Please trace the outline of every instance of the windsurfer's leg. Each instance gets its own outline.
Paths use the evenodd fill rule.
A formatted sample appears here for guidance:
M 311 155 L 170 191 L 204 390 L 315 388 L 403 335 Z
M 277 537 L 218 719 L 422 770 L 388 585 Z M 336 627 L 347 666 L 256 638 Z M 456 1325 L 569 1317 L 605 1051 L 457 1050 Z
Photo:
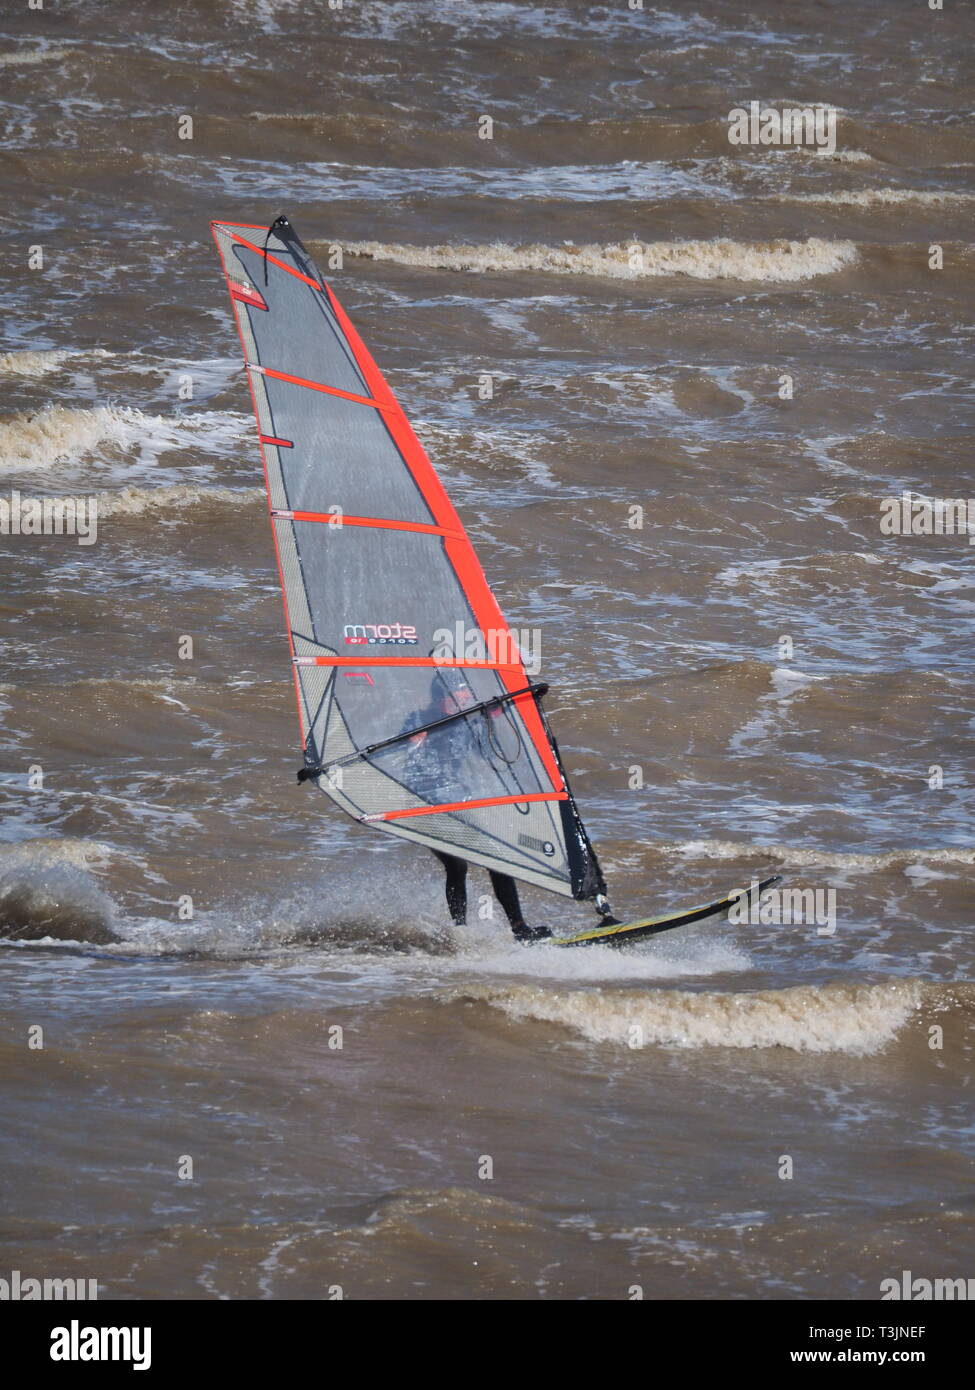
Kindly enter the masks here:
M 432 851 L 444 867 L 446 876 L 446 899 L 452 922 L 463 927 L 466 921 L 466 908 L 467 904 L 466 887 L 467 864 L 464 860 L 433 849 Z
M 496 897 L 504 911 L 514 936 L 518 942 L 534 942 L 551 936 L 549 929 L 543 926 L 530 927 L 525 923 L 515 882 L 510 876 L 489 870 L 492 887 Z
M 490 877 L 492 888 L 497 899 L 503 910 L 512 929 L 524 928 L 525 924 L 520 904 L 519 896 L 515 882 L 511 877 L 495 871 L 490 871 Z

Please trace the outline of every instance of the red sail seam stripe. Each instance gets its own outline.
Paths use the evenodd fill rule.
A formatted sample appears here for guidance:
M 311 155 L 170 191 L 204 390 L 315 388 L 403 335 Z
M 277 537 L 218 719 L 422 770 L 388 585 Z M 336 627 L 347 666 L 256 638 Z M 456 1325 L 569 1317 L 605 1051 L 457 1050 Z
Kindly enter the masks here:
M 239 242 L 275 265 L 304 282 L 320 293 L 322 288 L 318 282 L 282 261 L 272 254 L 239 235 L 231 232 L 230 237 L 232 241 Z
M 329 514 L 301 511 L 287 511 L 283 509 L 272 509 L 272 520 L 289 520 L 329 524 L 338 529 L 345 525 L 390 529 L 455 538 L 459 533 L 449 531 L 444 528 L 422 523 L 417 523 L 396 519 L 392 519 Z
M 445 539 L 445 550 L 482 631 L 495 630 L 507 631 L 507 625 L 464 528 L 441 482 L 402 409 L 364 343 L 330 287 L 325 285 L 327 296 L 368 387 L 376 401 L 389 404 L 383 418 L 436 521 L 441 525 L 459 533 L 458 539 Z M 522 717 L 555 790 L 562 791 L 564 784 L 537 708 L 533 702 L 520 708 Z M 501 677 L 510 692 L 518 689 L 525 676 L 524 669 L 515 667 Z
M 257 364 L 247 364 L 258 374 L 285 381 L 310 389 L 333 395 L 361 404 L 382 410 L 390 409 L 378 401 L 358 394 L 349 392 L 261 365 Z
M 414 658 L 359 656 L 323 656 L 295 655 L 294 660 L 297 667 L 306 666 L 357 666 L 448 667 L 452 669 L 475 669 L 523 673 L 523 666 L 487 661 L 482 662 L 457 660 L 453 661 L 430 657 Z
M 492 798 L 475 799 L 470 801 L 403 809 L 359 817 L 361 821 L 391 820 L 440 813 L 447 813 L 485 807 L 541 801 L 559 801 L 568 799 L 567 793 L 563 791 L 551 793 L 547 792 Z
M 272 525 L 271 531 L 280 586 L 286 627 L 286 634 L 292 658 L 292 669 L 293 683 L 299 719 L 300 745 L 303 752 L 305 745 L 305 722 L 302 692 L 297 668 L 293 665 L 295 653 L 283 568 L 276 534 L 277 528 Z M 251 397 L 253 414 L 258 428 L 259 445 L 264 475 L 267 505 L 269 510 L 271 506 L 271 492 L 264 446 L 260 441 L 260 418 L 251 375 L 248 371 L 246 377 Z M 229 291 L 231 283 L 216 228 L 221 224 L 211 223 L 211 230 L 218 252 Z M 235 326 L 241 346 L 243 361 L 247 363 L 247 351 L 232 293 L 231 303 Z
M 290 448 L 294 448 L 294 442 L 290 440 L 266 435 L 259 433 L 259 441 L 263 444 L 269 444 L 279 447 Z
M 268 305 L 258 292 L 246 289 L 233 282 L 229 282 L 231 298 L 237 301 L 250 304 L 264 311 L 268 311 Z

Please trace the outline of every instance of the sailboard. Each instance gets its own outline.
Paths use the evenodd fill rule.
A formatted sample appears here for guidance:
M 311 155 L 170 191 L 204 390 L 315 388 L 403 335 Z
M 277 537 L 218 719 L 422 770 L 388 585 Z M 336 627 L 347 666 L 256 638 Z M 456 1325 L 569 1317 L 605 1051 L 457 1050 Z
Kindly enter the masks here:
M 734 890 L 723 897 L 709 904 L 682 910 L 672 914 L 643 919 L 629 923 L 603 926 L 566 936 L 550 938 L 546 944 L 562 947 L 597 945 L 616 947 L 710 918 L 726 918 L 732 906 L 756 901 L 764 891 L 781 880 L 776 874 L 753 884 L 746 890 Z
M 299 774 L 360 823 L 571 898 L 594 901 L 606 925 L 556 942 L 558 946 L 630 940 L 717 912 L 726 901 L 671 918 L 613 926 L 603 873 L 579 812 L 541 700 L 548 687 L 532 680 L 453 504 L 396 398 L 335 294 L 284 215 L 269 225 L 211 222 L 241 342 L 263 461 L 268 507 L 283 598 L 304 762 Z

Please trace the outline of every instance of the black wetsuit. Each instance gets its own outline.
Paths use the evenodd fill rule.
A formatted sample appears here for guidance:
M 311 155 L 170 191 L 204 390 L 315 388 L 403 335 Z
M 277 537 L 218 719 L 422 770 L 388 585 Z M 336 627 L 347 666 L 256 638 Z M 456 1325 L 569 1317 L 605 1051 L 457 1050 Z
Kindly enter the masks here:
M 466 889 L 467 863 L 463 859 L 434 849 L 434 854 L 444 867 L 446 874 L 446 899 L 451 918 L 455 925 L 464 925 L 466 921 L 467 894 Z M 516 885 L 510 876 L 491 870 L 489 874 L 493 891 L 512 928 L 520 928 L 525 926 Z

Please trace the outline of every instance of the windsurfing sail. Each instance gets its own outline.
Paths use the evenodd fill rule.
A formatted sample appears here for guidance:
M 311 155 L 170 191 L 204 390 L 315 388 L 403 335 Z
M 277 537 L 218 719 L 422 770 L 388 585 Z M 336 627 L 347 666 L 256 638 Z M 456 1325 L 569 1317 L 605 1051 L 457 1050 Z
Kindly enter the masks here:
M 400 406 L 329 285 L 324 281 L 286 217 L 269 226 L 212 222 L 239 331 L 257 424 L 286 615 L 305 762 L 304 774 L 355 820 L 568 896 L 601 900 L 606 887 L 539 702 L 543 687 L 534 686 L 459 518 Z

